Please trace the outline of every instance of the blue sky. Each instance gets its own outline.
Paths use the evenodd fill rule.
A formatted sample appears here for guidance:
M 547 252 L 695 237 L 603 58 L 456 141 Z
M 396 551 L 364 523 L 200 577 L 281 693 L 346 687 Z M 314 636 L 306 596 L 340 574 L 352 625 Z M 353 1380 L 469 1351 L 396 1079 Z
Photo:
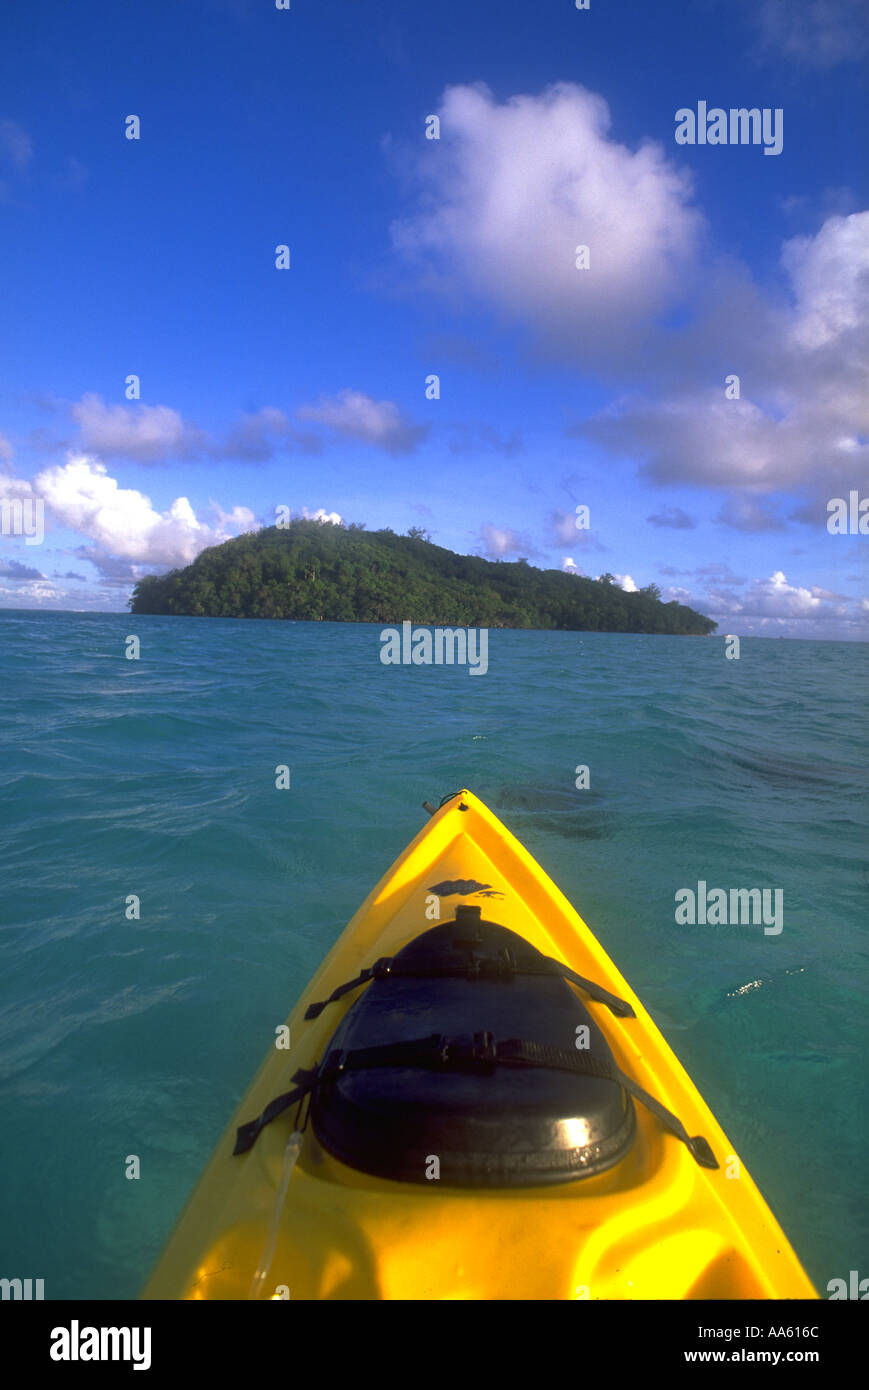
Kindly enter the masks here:
M 829 499 L 867 496 L 869 238 L 866 75 L 869 10 L 851 0 L 707 0 L 668 6 L 613 0 L 441 4 L 293 2 L 288 12 L 265 0 L 71 5 L 49 0 L 0 17 L 0 503 L 8 503 L 0 546 L 0 606 L 123 610 L 134 578 L 190 562 L 204 546 L 273 520 L 276 506 L 402 530 L 419 524 L 450 549 L 650 584 L 711 614 L 726 632 L 869 639 L 868 535 L 828 533 Z M 781 111 L 782 152 L 756 144 L 677 144 L 676 111 L 706 107 Z M 27 545 L 11 504 L 42 503 L 43 543 Z M 290 246 L 290 269 L 276 269 L 275 247 Z M 127 116 L 140 117 L 140 139 L 125 138 Z M 425 398 L 429 375 L 440 377 L 440 399 Z M 576 506 L 589 507 L 590 527 L 576 529 Z M 425 139 L 430 115 L 440 118 L 440 139 Z M 128 376 L 140 378 L 140 399 L 126 398 Z M 578 245 L 589 246 L 588 268 L 576 268 Z

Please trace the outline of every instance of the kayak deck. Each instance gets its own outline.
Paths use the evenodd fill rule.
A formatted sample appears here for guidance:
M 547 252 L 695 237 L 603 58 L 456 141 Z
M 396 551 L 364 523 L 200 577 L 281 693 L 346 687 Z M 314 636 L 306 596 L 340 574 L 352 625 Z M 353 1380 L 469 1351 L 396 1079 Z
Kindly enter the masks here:
M 301 1299 L 724 1299 L 816 1297 L 815 1291 L 777 1222 L 720 1127 L 643 1006 L 580 917 L 520 843 L 478 799 L 465 790 L 443 804 L 365 900 L 288 1017 L 291 1050 L 272 1048 L 216 1148 L 143 1293 L 147 1299 L 246 1299 L 267 1238 L 297 1106 L 265 1126 L 249 1153 L 233 1157 L 237 1129 L 290 1087 L 292 1074 L 320 1062 L 339 1023 L 366 986 L 350 992 L 308 1021 L 304 1012 L 381 957 L 392 956 L 463 904 L 478 904 L 490 918 L 633 1006 L 635 1017 L 615 1018 L 605 1005 L 582 995 L 582 1003 L 605 1036 L 617 1065 L 680 1119 L 689 1133 L 707 1139 L 721 1167 L 704 1169 L 648 1109 L 637 1104 L 635 1139 L 623 1158 L 608 1170 L 554 1186 L 472 1189 L 383 1179 L 354 1169 L 327 1152 L 308 1125 L 283 1206 L 263 1297 Z

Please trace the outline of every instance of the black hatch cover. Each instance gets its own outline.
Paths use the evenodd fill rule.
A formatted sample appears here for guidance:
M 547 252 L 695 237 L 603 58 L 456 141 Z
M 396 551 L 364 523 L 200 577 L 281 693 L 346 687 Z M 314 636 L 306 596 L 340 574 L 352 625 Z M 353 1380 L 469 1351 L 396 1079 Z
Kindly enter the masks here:
M 311 1100 L 311 1118 L 318 1140 L 334 1156 L 355 1169 L 388 1179 L 425 1183 L 438 1171 L 442 1185 L 460 1187 L 526 1187 L 570 1181 L 602 1172 L 621 1160 L 633 1144 L 636 1126 L 633 1102 L 616 1080 L 541 1066 L 446 1067 L 442 1069 L 395 1065 L 340 1072 L 317 1087 Z M 462 906 L 453 921 L 439 924 L 414 939 L 396 957 L 390 978 L 373 980 L 350 1007 L 325 1050 L 353 1050 L 413 1041 L 425 1035 L 468 1036 L 486 1031 L 497 1040 L 521 1039 L 562 1051 L 575 1048 L 583 1025 L 588 1029 L 586 1055 L 605 1064 L 614 1062 L 607 1041 L 571 985 L 553 973 L 521 974 L 545 959 L 533 946 L 511 930 L 481 917 L 479 907 Z

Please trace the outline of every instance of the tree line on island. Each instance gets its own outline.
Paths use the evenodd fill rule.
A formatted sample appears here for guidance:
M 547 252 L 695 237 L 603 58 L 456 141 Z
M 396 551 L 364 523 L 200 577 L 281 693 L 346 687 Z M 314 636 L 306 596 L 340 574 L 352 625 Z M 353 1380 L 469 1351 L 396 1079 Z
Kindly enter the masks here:
M 710 635 L 717 623 L 678 601 L 662 602 L 656 584 L 632 593 L 623 591 L 610 573 L 595 580 L 559 570 L 540 570 L 523 559 L 510 563 L 457 554 L 432 543 L 422 528 L 414 527 L 403 537 L 388 529 L 368 532 L 362 523 L 340 524 L 301 519 L 234 538 L 202 552 L 188 567 L 159 576 L 145 576 L 135 586 L 129 605 L 136 614 L 396 624 L 406 620 L 422 625 L 604 631 L 665 634 Z

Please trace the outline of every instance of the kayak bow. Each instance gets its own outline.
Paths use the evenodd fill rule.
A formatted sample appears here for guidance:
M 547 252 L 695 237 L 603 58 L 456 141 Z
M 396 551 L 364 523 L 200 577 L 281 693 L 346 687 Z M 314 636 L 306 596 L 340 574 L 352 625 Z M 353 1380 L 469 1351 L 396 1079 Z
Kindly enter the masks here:
M 147 1298 L 195 1299 L 728 1299 L 816 1297 L 815 1290 L 744 1165 L 654 1023 L 584 922 L 519 842 L 473 794 L 462 790 L 442 804 L 358 910 L 287 1019 L 290 1050 L 273 1046 L 197 1185 L 143 1294 Z

